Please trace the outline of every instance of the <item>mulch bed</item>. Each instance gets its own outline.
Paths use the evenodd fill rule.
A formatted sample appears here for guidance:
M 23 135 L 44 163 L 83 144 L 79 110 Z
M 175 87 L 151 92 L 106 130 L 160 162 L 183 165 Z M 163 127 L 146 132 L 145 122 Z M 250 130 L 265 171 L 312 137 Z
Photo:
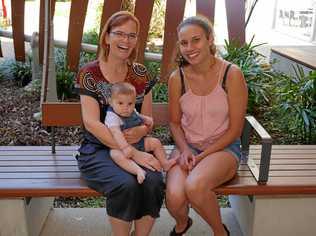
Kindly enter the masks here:
M 25 92 L 22 88 L 17 86 L 14 82 L 9 80 L 0 80 L 0 124 L 0 145 L 22 146 L 27 145 L 39 146 L 50 145 L 50 130 L 41 126 L 41 122 L 36 120 L 33 116 L 36 113 L 40 111 L 40 92 Z M 69 128 L 58 128 L 56 131 L 56 143 L 60 145 L 68 145 L 79 144 L 80 140 L 80 128 L 74 127 Z

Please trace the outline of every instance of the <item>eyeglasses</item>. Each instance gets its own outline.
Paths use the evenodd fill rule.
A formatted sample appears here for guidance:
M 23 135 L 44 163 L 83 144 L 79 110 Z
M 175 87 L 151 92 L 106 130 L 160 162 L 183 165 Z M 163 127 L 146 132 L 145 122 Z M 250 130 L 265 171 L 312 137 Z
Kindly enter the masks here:
M 126 38 L 130 41 L 135 41 L 137 38 L 137 34 L 135 33 L 130 33 L 128 34 L 124 32 L 120 31 L 112 31 L 109 33 L 113 35 L 117 38 L 121 40 L 125 39 Z

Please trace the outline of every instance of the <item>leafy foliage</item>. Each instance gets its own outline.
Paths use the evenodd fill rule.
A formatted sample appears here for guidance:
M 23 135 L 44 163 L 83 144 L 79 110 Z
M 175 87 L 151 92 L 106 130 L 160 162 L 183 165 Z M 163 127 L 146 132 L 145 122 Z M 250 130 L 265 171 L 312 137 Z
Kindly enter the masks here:
M 56 48 L 55 49 L 55 57 L 56 73 L 57 91 L 58 99 L 62 100 L 62 101 L 68 98 L 70 98 L 74 96 L 73 94 L 74 82 L 75 73 L 71 72 L 67 67 L 66 54 L 64 49 Z
M 316 70 L 312 71 L 308 74 L 305 74 L 301 66 L 293 66 L 295 76 L 278 75 L 273 82 L 275 100 L 271 110 L 277 114 L 279 127 L 285 132 L 286 132 L 292 137 L 297 139 L 298 138 L 304 143 L 311 144 L 316 142 L 316 109 L 315 102 L 316 94 L 315 90 L 316 78 Z
M 97 32 L 96 29 L 93 29 L 87 32 L 84 32 L 82 40 L 83 43 L 87 43 L 95 45 L 98 45 L 99 41 L 99 37 Z
M 15 81 L 18 86 L 21 87 L 26 85 L 30 82 L 32 75 L 31 69 L 30 62 L 23 62 L 17 61 L 13 59 L 7 59 L 0 62 L 0 77 L 4 79 L 11 80 Z
M 269 100 L 269 82 L 272 77 L 271 68 L 263 62 L 264 56 L 258 53 L 255 49 L 264 44 L 253 44 L 253 37 L 250 42 L 245 44 L 240 47 L 237 43 L 233 42 L 228 42 L 225 40 L 225 52 L 221 55 L 224 59 L 233 63 L 239 66 L 245 77 L 249 91 L 248 113 L 255 115 L 259 113 L 259 107 L 263 104 L 267 104 Z
M 153 97 L 153 102 L 168 102 L 168 88 L 166 83 L 157 83 L 154 87 L 152 91 Z

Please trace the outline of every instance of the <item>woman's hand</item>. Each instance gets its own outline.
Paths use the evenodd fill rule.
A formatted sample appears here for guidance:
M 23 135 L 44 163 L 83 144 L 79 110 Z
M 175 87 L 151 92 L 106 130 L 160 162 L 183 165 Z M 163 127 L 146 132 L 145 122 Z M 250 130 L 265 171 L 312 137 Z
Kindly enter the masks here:
M 195 164 L 195 158 L 191 150 L 188 148 L 189 149 L 185 149 L 180 155 L 180 159 L 179 157 L 178 162 L 181 168 L 185 170 L 191 170 Z
M 126 140 L 129 144 L 133 144 L 139 142 L 143 136 L 144 137 L 147 134 L 148 130 L 148 129 L 146 125 L 140 125 L 142 126 L 138 126 L 128 129 L 124 130 L 123 133 Z
M 151 154 L 144 152 L 136 150 L 132 158 L 136 163 L 153 171 L 161 171 L 162 169 L 162 168 L 159 161 Z

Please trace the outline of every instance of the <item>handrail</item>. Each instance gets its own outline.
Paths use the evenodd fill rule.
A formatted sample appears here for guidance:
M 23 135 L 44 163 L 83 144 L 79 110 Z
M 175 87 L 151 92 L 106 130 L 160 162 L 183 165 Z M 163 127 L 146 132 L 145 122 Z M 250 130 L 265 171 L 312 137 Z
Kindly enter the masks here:
M 157 62 L 161 62 L 162 56 L 162 54 L 158 53 L 145 52 L 145 59 L 151 61 Z M 97 51 L 97 45 L 82 43 L 81 46 L 81 50 L 85 52 L 94 53 L 98 52 Z M 58 40 L 54 39 L 54 45 L 59 48 L 67 48 L 67 43 L 69 42 L 62 40 Z M 13 34 L 12 31 L 4 30 L 0 29 L 0 37 L 10 38 L 12 39 L 13 38 Z M 32 35 L 26 34 L 24 34 L 24 41 L 27 42 L 31 42 L 32 40 Z M 36 42 L 38 43 L 38 38 Z

